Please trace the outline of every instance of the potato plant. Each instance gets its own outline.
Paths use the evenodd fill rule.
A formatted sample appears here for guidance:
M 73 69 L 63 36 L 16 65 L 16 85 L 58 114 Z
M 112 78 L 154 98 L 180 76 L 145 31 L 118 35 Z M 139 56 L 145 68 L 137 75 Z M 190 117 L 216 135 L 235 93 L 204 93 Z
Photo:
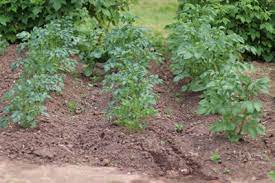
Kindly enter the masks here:
M 21 49 L 27 49 L 26 57 L 13 65 L 13 69 L 21 65 L 23 68 L 20 78 L 10 91 L 5 94 L 3 100 L 8 102 L 8 104 L 4 109 L 4 116 L 1 120 L 0 123 L 2 127 L 6 127 L 11 122 L 15 123 L 24 128 L 35 127 L 37 124 L 36 119 L 39 115 L 47 113 L 44 104 L 46 99 L 50 98 L 50 92 L 61 92 L 63 87 L 63 73 L 71 72 L 75 70 L 76 62 L 70 58 L 72 54 L 76 53 L 74 47 L 78 44 L 78 40 L 74 35 L 75 30 L 74 30 L 72 22 L 68 19 L 63 20 L 58 20 L 54 21 L 42 28 L 35 28 L 31 33 L 23 32 L 17 36 L 24 41 L 21 45 Z
M 106 50 L 110 58 L 108 60 L 105 65 L 105 69 L 108 74 L 105 79 L 104 82 L 105 89 L 112 92 L 112 101 L 110 105 L 108 116 L 117 124 L 121 125 L 134 130 L 144 128 L 146 118 L 156 113 L 156 112 L 153 106 L 156 102 L 156 95 L 153 90 L 154 85 L 158 84 L 160 81 L 157 76 L 151 75 L 148 70 L 149 62 L 156 57 L 155 53 L 150 51 L 151 46 L 150 42 L 146 39 L 145 32 L 141 29 L 129 24 L 127 24 L 120 27 L 116 28 L 107 35 L 105 40 Z
M 205 92 L 204 90 L 203 98 L 200 102 L 199 111 L 200 114 L 208 115 L 209 114 L 218 114 L 222 116 L 220 120 L 215 123 L 211 126 L 210 130 L 214 132 L 225 132 L 227 136 L 230 141 L 235 142 L 241 139 L 243 135 L 247 134 L 254 138 L 258 135 L 264 135 L 265 130 L 264 126 L 260 123 L 261 119 L 262 110 L 262 106 L 261 102 L 257 98 L 258 94 L 262 92 L 268 92 L 268 78 L 263 78 L 255 80 L 252 79 L 243 73 L 244 71 L 235 68 L 231 66 L 225 68 L 224 72 L 218 73 L 213 73 L 212 77 L 214 77 L 214 79 L 208 83 Z
M 244 135 L 248 134 L 255 139 L 257 135 L 264 135 L 264 126 L 260 123 L 262 108 L 261 102 L 256 99 L 260 92 L 268 92 L 268 80 L 264 78 L 253 80 L 247 73 L 251 67 L 247 64 L 241 63 L 241 52 L 251 47 L 243 45 L 243 39 L 235 33 L 227 33 L 224 27 L 220 27 L 215 24 L 219 12 L 213 7 L 203 3 L 201 5 L 197 4 L 190 4 L 186 3 L 181 7 L 183 11 L 178 17 L 178 22 L 169 26 L 171 33 L 169 38 L 169 42 L 173 57 L 172 60 L 171 68 L 175 76 L 175 81 L 181 80 L 187 77 L 191 78 L 191 83 L 184 87 L 192 91 L 203 91 L 203 95 L 199 107 L 199 113 L 207 115 L 210 114 L 219 114 L 222 118 L 212 125 L 210 129 L 215 132 L 224 132 L 231 142 L 235 142 L 241 139 Z
M 231 34 L 226 34 L 222 27 L 213 27 L 211 23 L 217 15 L 213 9 L 206 6 L 187 4 L 184 9 L 184 13 L 181 14 L 178 22 L 169 26 L 171 33 L 168 41 L 170 49 L 172 52 L 172 60 L 171 69 L 175 76 L 174 80 L 179 81 L 185 78 L 193 78 L 190 84 L 183 87 L 184 90 L 195 91 L 203 91 L 210 79 L 204 76 L 207 71 L 212 70 L 216 72 L 220 72 L 226 64 L 234 64 L 240 57 L 240 52 L 245 48 L 242 45 L 243 39 L 239 36 L 233 33 Z

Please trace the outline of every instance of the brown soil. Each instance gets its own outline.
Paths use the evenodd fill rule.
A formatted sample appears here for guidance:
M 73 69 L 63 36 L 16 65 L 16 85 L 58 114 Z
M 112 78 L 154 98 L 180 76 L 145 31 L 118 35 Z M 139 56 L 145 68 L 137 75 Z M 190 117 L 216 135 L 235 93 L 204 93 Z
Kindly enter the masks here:
M 132 172 L 157 177 L 162 177 L 179 182 L 210 182 L 214 183 L 225 182 L 269 182 L 266 173 L 274 168 L 271 163 L 275 161 L 275 116 L 273 112 L 275 108 L 275 100 L 267 95 L 261 97 L 265 104 L 263 122 L 267 128 L 267 135 L 254 141 L 248 138 L 241 142 L 233 144 L 229 142 L 220 134 L 213 134 L 209 132 L 208 127 L 218 117 L 214 116 L 201 116 L 195 114 L 201 94 L 193 93 L 180 93 L 180 87 L 172 83 L 172 76 L 166 63 L 161 66 L 152 66 L 152 71 L 160 76 L 165 81 L 155 89 L 159 94 L 159 100 L 156 109 L 160 112 L 157 116 L 148 120 L 148 126 L 144 131 L 137 133 L 132 133 L 107 121 L 104 114 L 111 96 L 102 93 L 102 86 L 100 82 L 88 80 L 80 76 L 67 76 L 64 91 L 61 95 L 52 95 L 52 99 L 47 102 L 49 117 L 41 117 L 39 128 L 25 130 L 14 127 L 0 130 L 0 154 L 2 158 L 40 165 L 50 165 L 77 164 L 89 166 L 97 166 L 116 167 L 125 172 Z M 8 67 L 16 59 L 15 46 L 11 46 L 5 56 L 0 57 L 0 97 L 9 89 L 18 77 L 18 73 L 12 72 Z M 221 154 L 222 163 L 216 164 L 209 159 L 214 152 Z M 72 101 L 77 102 L 77 108 L 75 113 L 70 112 L 67 104 Z M 184 125 L 184 131 L 178 134 L 175 130 L 175 123 L 180 123 Z M 4 106 L 0 104 L 0 110 Z

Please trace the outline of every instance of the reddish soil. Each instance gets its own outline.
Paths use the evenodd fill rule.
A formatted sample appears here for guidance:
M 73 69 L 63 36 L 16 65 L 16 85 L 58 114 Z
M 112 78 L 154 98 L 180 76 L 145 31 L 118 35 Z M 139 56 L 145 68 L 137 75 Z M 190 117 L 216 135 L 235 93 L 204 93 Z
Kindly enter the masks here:
M 114 125 L 106 120 L 105 113 L 110 97 L 102 92 L 102 86 L 100 82 L 88 80 L 81 76 L 67 76 L 64 91 L 61 95 L 52 95 L 52 99 L 47 102 L 49 116 L 40 118 L 40 124 L 38 128 L 25 130 L 14 127 L 0 130 L 0 156 L 7 159 L 16 160 L 42 165 L 49 164 L 61 165 L 66 164 L 78 164 L 90 166 L 98 166 L 119 167 L 122 171 L 133 172 L 158 177 L 165 177 L 176 182 L 210 182 L 214 183 L 225 182 L 269 182 L 266 173 L 275 168 L 272 164 L 275 160 L 275 116 L 273 112 L 275 108 L 275 99 L 268 96 L 260 96 L 265 104 L 263 122 L 267 128 L 267 134 L 255 140 L 248 138 L 241 142 L 232 144 L 220 134 L 213 134 L 209 132 L 208 127 L 218 117 L 214 116 L 201 116 L 195 114 L 201 94 L 193 93 L 180 93 L 180 87 L 172 83 L 172 77 L 166 62 L 161 66 L 152 66 L 152 72 L 159 75 L 164 82 L 155 89 L 159 94 L 159 99 L 156 108 L 159 112 L 157 116 L 148 120 L 148 126 L 145 130 L 138 133 L 132 133 L 123 128 Z M 16 60 L 15 46 L 11 46 L 5 55 L 0 58 L 0 97 L 9 89 L 17 78 L 19 74 L 11 71 L 9 65 Z M 219 152 L 222 162 L 217 165 L 209 159 L 214 152 Z M 77 102 L 76 114 L 70 111 L 67 104 L 72 101 Z M 175 131 L 175 123 L 180 123 L 184 125 L 184 130 L 181 134 Z M 4 107 L 1 103 L 0 109 Z

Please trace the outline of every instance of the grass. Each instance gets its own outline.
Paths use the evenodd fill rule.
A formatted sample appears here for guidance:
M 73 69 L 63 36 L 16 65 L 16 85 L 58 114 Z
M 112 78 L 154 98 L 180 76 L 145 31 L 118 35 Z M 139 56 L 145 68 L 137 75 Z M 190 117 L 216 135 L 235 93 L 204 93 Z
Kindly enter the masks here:
M 166 32 L 164 28 L 165 26 L 172 23 L 176 15 L 177 5 L 177 0 L 139 0 L 137 4 L 135 4 L 132 8 L 132 13 L 140 18 L 137 20 L 137 24 L 153 30 L 154 32 L 159 33 L 166 34 Z

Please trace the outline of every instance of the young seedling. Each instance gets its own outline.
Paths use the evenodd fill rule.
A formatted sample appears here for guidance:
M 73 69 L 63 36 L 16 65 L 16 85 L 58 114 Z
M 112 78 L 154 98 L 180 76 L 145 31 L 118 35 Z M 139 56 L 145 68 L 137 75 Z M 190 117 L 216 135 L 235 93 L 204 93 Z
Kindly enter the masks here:
M 72 100 L 70 102 L 69 100 L 67 104 L 68 110 L 72 113 L 76 113 L 77 109 L 77 105 L 78 105 L 76 101 Z
M 214 152 L 211 156 L 210 158 L 212 162 L 217 163 L 215 164 L 221 163 L 221 158 L 218 152 Z
M 175 125 L 175 129 L 177 133 L 182 133 L 184 129 L 184 125 L 179 123 L 176 123 Z
M 268 177 L 270 177 L 272 181 L 275 181 L 275 171 L 273 170 L 269 172 L 268 171 L 268 175 L 267 173 Z

